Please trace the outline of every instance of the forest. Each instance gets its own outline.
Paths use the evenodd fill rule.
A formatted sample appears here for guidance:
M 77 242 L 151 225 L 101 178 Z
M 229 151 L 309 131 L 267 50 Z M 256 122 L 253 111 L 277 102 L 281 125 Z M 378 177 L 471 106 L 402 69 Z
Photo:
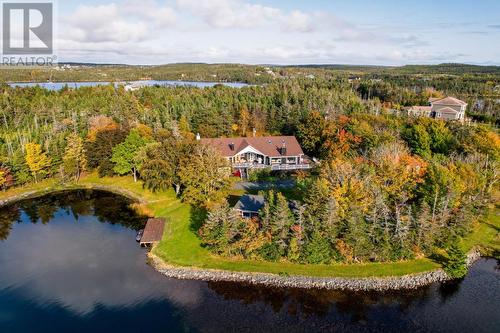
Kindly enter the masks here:
M 254 85 L 238 89 L 221 86 L 210 88 L 176 87 L 169 88 L 149 87 L 132 92 L 110 86 L 49 91 L 39 88 L 12 88 L 4 84 L 0 92 L 0 189 L 25 185 L 47 178 L 76 181 L 87 172 L 97 172 L 100 176 L 129 175 L 132 182 L 142 180 L 145 187 L 153 191 L 163 191 L 173 188 L 180 198 L 207 215 L 198 233 L 204 244 L 219 255 L 262 260 L 313 263 L 391 261 L 430 256 L 438 249 L 456 250 L 457 240 L 468 234 L 476 217 L 495 201 L 495 193 L 498 189 L 498 164 L 500 156 L 500 139 L 494 126 L 480 123 L 462 124 L 423 118 L 410 118 L 393 110 L 402 106 L 425 102 L 428 97 L 455 91 L 480 93 L 495 84 L 479 83 L 463 78 L 464 85 L 444 81 L 441 89 L 413 89 L 410 82 L 392 76 L 391 82 L 354 80 L 343 78 L 300 78 L 279 79 L 265 85 Z M 319 160 L 312 173 L 301 172 L 294 175 L 298 185 L 293 194 L 273 190 L 265 192 L 266 204 L 258 219 L 244 220 L 236 217 L 227 200 L 232 182 L 227 162 L 211 147 L 199 145 L 194 136 L 198 133 L 203 137 L 251 135 L 253 127 L 258 135 L 296 135 L 306 154 Z

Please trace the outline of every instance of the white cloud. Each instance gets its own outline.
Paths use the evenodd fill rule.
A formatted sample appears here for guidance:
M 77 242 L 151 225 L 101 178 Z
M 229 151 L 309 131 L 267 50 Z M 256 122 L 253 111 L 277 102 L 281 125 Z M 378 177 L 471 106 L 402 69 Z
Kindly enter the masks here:
M 289 14 L 284 16 L 282 19 L 284 22 L 285 30 L 287 31 L 310 32 L 314 31 L 315 27 L 312 20 L 311 15 L 298 10 L 294 10 Z
M 119 4 L 113 3 L 95 6 L 83 5 L 78 6 L 74 12 L 62 20 L 63 34 L 64 39 L 82 42 L 99 43 L 115 42 L 119 43 L 144 41 L 153 38 L 153 30 L 171 26 L 175 23 L 176 17 L 176 13 L 172 8 L 165 6 L 159 6 L 157 2 L 153 0 L 134 1 L 129 0 Z
M 192 15 L 200 17 L 210 26 L 218 28 L 249 28 L 262 25 L 276 19 L 281 15 L 281 11 L 278 9 L 257 4 L 246 3 L 238 0 L 177 0 L 178 7 L 182 10 L 189 11 Z
M 63 38 L 83 42 L 92 42 L 96 43 L 138 41 L 148 37 L 148 26 L 143 22 L 131 22 L 121 15 L 117 5 L 113 3 L 108 5 L 92 6 L 80 5 L 75 12 L 64 21 Z
M 155 26 L 160 28 L 169 27 L 173 26 L 177 21 L 177 13 L 171 6 L 163 5 L 154 0 L 126 0 L 121 6 L 123 13 L 129 17 L 138 17 L 142 19 L 150 20 Z

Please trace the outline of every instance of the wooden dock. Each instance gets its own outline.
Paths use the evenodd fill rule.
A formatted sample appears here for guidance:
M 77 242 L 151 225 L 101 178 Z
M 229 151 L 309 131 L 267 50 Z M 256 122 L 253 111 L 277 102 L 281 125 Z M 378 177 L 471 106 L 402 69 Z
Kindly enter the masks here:
M 165 223 L 165 219 L 161 218 L 150 218 L 147 222 L 144 231 L 143 235 L 140 241 L 140 246 L 150 246 L 162 240 L 164 229 Z

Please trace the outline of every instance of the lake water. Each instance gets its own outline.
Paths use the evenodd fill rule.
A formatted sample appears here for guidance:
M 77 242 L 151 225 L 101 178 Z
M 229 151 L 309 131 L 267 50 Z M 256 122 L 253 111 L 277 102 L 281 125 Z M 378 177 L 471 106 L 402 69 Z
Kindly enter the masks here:
M 219 84 L 234 88 L 239 88 L 247 86 L 249 84 L 234 82 L 225 83 L 213 82 L 180 81 L 168 81 L 148 80 L 146 81 L 127 81 L 127 84 L 137 84 L 141 86 L 161 86 L 165 87 L 186 86 L 197 87 L 201 88 L 212 87 Z M 42 82 L 40 83 L 8 83 L 12 87 L 30 87 L 39 86 L 46 89 L 55 91 L 63 89 L 64 87 L 75 88 L 86 87 L 103 86 L 111 84 L 116 86 L 120 85 L 124 85 L 124 83 L 98 82 L 58 82 L 54 83 L 50 82 Z
M 464 280 L 454 284 L 436 284 L 413 291 L 358 293 L 352 292 L 266 288 L 229 283 L 212 283 L 167 279 L 146 264 L 146 252 L 135 241 L 136 230 L 142 227 L 146 219 L 137 216 L 130 210 L 126 199 L 107 193 L 92 191 L 78 191 L 63 193 L 20 203 L 0 210 L 0 332 L 235 332 L 460 332 L 500 332 L 500 280 L 499 263 L 492 259 L 478 261 Z

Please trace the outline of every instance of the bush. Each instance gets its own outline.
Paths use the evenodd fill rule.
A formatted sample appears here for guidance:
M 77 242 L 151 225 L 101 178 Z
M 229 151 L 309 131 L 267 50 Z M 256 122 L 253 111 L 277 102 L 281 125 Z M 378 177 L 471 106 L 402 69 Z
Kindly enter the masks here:
M 267 168 L 263 169 L 257 169 L 250 172 L 248 180 L 251 182 L 255 182 L 268 181 L 272 179 L 271 175 L 273 173 L 272 172 L 271 168 Z
M 448 259 L 444 265 L 444 269 L 448 275 L 455 279 L 459 279 L 464 277 L 467 273 L 466 259 L 466 255 L 460 247 L 457 242 L 454 242 L 447 251 L 448 255 Z
M 268 243 L 260 248 L 259 252 L 261 256 L 264 260 L 276 262 L 280 257 L 281 255 L 278 246 L 274 243 Z

